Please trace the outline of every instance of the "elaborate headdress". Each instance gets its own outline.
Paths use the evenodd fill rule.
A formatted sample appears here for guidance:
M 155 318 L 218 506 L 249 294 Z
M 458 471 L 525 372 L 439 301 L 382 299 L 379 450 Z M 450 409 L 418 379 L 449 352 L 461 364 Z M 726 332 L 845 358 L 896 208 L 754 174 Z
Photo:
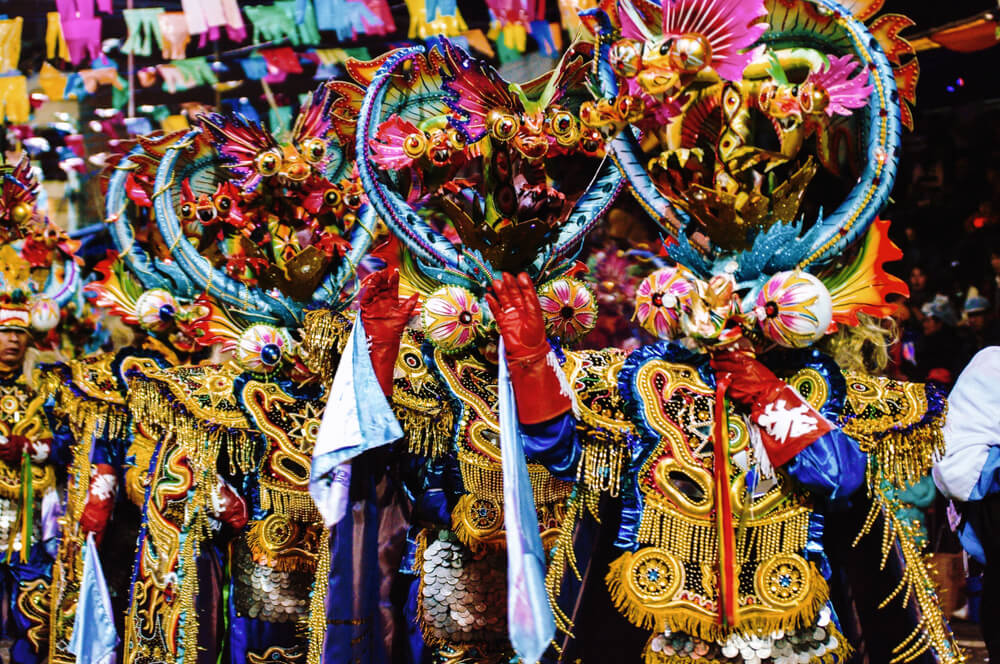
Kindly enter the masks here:
M 348 84 L 326 84 L 303 107 L 289 141 L 283 142 L 242 116 L 210 115 L 200 120 L 202 126 L 189 132 L 143 139 L 115 171 L 109 187 L 108 212 L 121 259 L 141 283 L 126 284 L 121 271 L 109 270 L 102 286 L 104 297 L 129 319 L 153 331 L 178 319 L 180 299 L 186 306 L 184 330 L 203 346 L 218 343 L 235 352 L 245 369 L 267 374 L 287 360 L 301 359 L 289 330 L 327 319 L 322 313 L 340 311 L 350 303 L 349 291 L 357 267 L 375 237 L 375 219 L 352 172 L 352 135 L 341 136 L 358 110 L 345 101 Z M 128 222 L 146 219 L 144 242 L 136 243 L 136 227 Z M 356 101 L 362 97 L 359 90 L 350 91 Z M 128 209 L 141 215 L 122 215 Z M 161 255 L 149 252 L 156 246 Z
M 75 259 L 75 252 L 78 244 L 70 239 L 65 232 L 39 213 L 36 208 L 39 185 L 32 173 L 29 160 L 25 155 L 13 166 L 0 167 L 0 281 L 0 328 L 49 333 L 60 324 L 63 307 L 80 297 L 79 269 Z
M 621 177 L 605 155 L 607 128 L 594 125 L 588 79 L 592 54 L 584 44 L 570 48 L 554 71 L 524 84 L 505 82 L 496 71 L 443 38 L 429 52 L 418 46 L 387 53 L 371 65 L 351 64 L 367 87 L 357 133 L 358 170 L 379 215 L 406 246 L 412 257 L 403 264 L 409 286 L 424 293 L 422 316 L 428 338 L 446 350 L 459 350 L 479 338 L 489 322 L 481 297 L 496 274 L 525 270 L 540 284 L 551 316 L 550 332 L 568 340 L 594 324 L 594 297 L 583 285 L 566 275 L 581 241 L 618 193 Z
M 887 238 L 887 224 L 877 219 L 894 182 L 902 122 L 908 123 L 917 69 L 914 59 L 904 64 L 900 59 L 913 51 L 897 32 L 908 24 L 904 17 L 886 16 L 864 26 L 882 3 L 869 1 L 855 8 L 856 16 L 829 0 L 758 0 L 751 3 L 702 0 L 671 0 L 663 6 L 641 0 L 606 4 L 585 17 L 599 39 L 598 75 L 606 106 L 637 98 L 666 122 L 636 122 L 617 136 L 611 151 L 636 197 L 668 236 L 668 254 L 679 265 L 654 280 L 676 285 L 679 279 L 690 286 L 681 298 L 648 284 L 656 303 L 642 322 L 648 329 L 712 344 L 744 335 L 794 348 L 809 345 L 840 324 L 857 324 L 857 313 L 886 314 L 885 295 L 906 290 L 901 281 L 883 272 L 881 264 L 900 255 Z M 804 198 L 805 190 L 817 176 L 824 180 L 823 194 Z M 841 195 L 832 184 L 838 176 L 851 188 Z M 675 319 L 676 326 L 657 323 Z

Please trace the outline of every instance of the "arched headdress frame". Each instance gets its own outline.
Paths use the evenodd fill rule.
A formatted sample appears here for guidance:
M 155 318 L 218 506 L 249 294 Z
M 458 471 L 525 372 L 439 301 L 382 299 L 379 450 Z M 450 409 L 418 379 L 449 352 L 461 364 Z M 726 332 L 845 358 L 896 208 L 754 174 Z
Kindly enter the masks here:
M 356 136 L 359 175 L 371 203 L 388 226 L 409 248 L 426 274 L 444 283 L 461 285 L 479 292 L 496 276 L 491 267 L 478 253 L 457 246 L 430 226 L 399 193 L 380 180 L 376 173 L 376 166 L 370 158 L 370 142 L 378 127 L 390 114 L 385 108 L 386 97 L 397 71 L 406 63 L 421 57 L 425 52 L 423 46 L 399 49 L 387 57 L 376 72 L 366 91 L 359 118 Z M 533 278 L 555 274 L 568 265 L 569 259 L 613 201 L 622 184 L 622 176 L 609 158 L 600 168 L 592 184 L 576 202 L 566 220 L 551 239 L 538 251 L 527 270 Z M 399 107 L 395 106 L 390 113 L 400 113 Z M 413 103 L 424 103 L 423 97 Z
M 863 141 L 866 152 L 865 166 L 856 184 L 835 211 L 816 220 L 801 237 L 802 223 L 777 224 L 758 234 L 750 250 L 714 258 L 716 265 L 695 253 L 683 234 L 690 221 L 689 216 L 675 207 L 656 186 L 645 167 L 646 160 L 640 147 L 637 128 L 629 127 L 616 138 L 612 145 L 615 162 L 624 175 L 636 198 L 669 236 L 678 241 L 674 256 L 704 278 L 723 269 L 723 265 L 736 261 L 735 277 L 744 283 L 758 281 L 780 271 L 792 269 L 818 270 L 843 253 L 864 235 L 888 200 L 896 175 L 902 128 L 900 102 L 893 70 L 887 55 L 871 32 L 842 5 L 832 0 L 807 0 L 832 20 L 832 28 L 810 30 L 810 26 L 792 22 L 793 27 L 779 30 L 768 28 L 760 42 L 772 46 L 799 44 L 807 35 L 810 47 L 844 51 L 846 47 L 869 73 L 871 91 L 865 111 L 867 131 Z M 599 10 L 590 10 L 600 31 L 598 73 L 602 94 L 612 99 L 619 93 L 618 84 L 609 59 L 610 46 L 615 37 L 610 20 Z
M 155 183 L 154 207 L 160 232 L 180 268 L 188 275 L 195 286 L 232 312 L 249 321 L 291 326 L 300 325 L 306 303 L 298 302 L 283 294 L 249 287 L 214 267 L 188 240 L 183 233 L 174 202 L 182 181 L 186 179 L 194 191 L 212 191 L 217 183 L 216 169 L 222 166 L 221 160 L 208 163 L 196 163 L 181 170 L 179 162 L 182 152 L 202 129 L 194 129 L 179 141 L 167 148 L 156 174 Z M 356 267 L 371 246 L 374 236 L 376 219 L 370 205 L 364 205 L 348 240 L 352 246 L 338 267 L 325 278 L 314 293 L 310 304 L 329 306 L 335 309 L 347 306 L 340 295 L 354 277 Z

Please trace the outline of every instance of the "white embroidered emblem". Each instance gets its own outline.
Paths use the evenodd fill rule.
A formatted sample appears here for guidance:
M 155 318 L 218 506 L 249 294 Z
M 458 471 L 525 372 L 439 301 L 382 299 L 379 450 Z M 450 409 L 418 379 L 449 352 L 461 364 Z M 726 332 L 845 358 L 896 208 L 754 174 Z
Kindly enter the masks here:
M 817 420 L 807 405 L 801 404 L 790 408 L 785 400 L 780 398 L 774 402 L 767 404 L 763 412 L 757 419 L 757 424 L 766 430 L 768 434 L 780 442 L 784 443 L 790 438 L 797 438 L 817 430 Z

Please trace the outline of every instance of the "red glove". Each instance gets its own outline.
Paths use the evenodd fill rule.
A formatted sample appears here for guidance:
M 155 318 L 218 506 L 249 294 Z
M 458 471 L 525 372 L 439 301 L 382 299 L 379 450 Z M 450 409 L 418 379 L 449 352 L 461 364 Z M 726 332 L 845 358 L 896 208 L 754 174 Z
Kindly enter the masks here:
M 728 382 L 727 395 L 736 401 L 751 408 L 751 420 L 758 426 L 765 449 L 772 464 L 776 467 L 785 464 L 810 444 L 833 429 L 833 425 L 807 403 L 796 390 L 779 379 L 765 366 L 747 353 L 736 351 L 725 351 L 712 355 L 711 364 L 718 378 Z
M 27 437 L 17 435 L 12 435 L 5 438 L 0 434 L 0 459 L 8 465 L 12 467 L 20 467 L 21 461 L 22 453 L 28 443 Z
M 502 280 L 492 282 L 495 296 L 485 295 L 503 337 L 511 380 L 517 405 L 519 421 L 523 424 L 535 424 L 549 421 L 572 410 L 571 396 L 557 373 L 558 369 L 548 343 L 540 305 L 533 283 L 527 273 L 522 273 L 516 278 L 504 272 Z
M 245 502 L 236 491 L 221 475 L 217 475 L 218 483 L 212 497 L 214 516 L 219 520 L 237 530 L 242 529 L 249 520 L 247 507 Z
M 365 281 L 360 305 L 362 322 L 368 337 L 370 356 L 376 376 L 384 394 L 388 396 L 392 394 L 393 384 L 393 373 L 403 331 L 412 316 L 418 300 L 418 295 L 414 294 L 407 300 L 399 302 L 398 287 L 399 276 L 397 271 L 382 270 L 369 276 Z
M 100 543 L 113 509 L 118 482 L 112 466 L 108 464 L 96 464 L 90 480 L 87 498 L 80 520 L 81 529 L 85 533 L 93 532 L 98 543 Z

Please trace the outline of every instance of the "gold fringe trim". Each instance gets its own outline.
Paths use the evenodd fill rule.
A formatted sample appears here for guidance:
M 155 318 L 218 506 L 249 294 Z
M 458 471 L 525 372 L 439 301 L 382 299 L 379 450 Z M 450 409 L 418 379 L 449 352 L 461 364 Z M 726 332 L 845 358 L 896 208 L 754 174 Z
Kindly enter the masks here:
M 897 488 L 904 489 L 929 473 L 933 465 L 945 452 L 942 429 L 947 412 L 947 404 L 942 395 L 929 393 L 928 385 L 895 381 L 887 378 L 847 372 L 844 376 L 848 379 L 847 411 L 854 414 L 841 423 L 841 428 L 858 442 L 862 451 L 876 459 L 883 478 L 891 482 Z
M 783 609 L 765 607 L 761 605 L 741 606 L 736 608 L 736 625 L 724 628 L 719 622 L 719 617 L 714 613 L 692 607 L 689 601 L 668 601 L 655 608 L 642 601 L 629 587 L 628 577 L 634 553 L 627 552 L 611 563 L 605 580 L 613 603 L 618 611 L 631 623 L 639 628 L 661 630 L 667 626 L 672 631 L 685 633 L 707 641 L 723 640 L 733 633 L 738 633 L 746 636 L 768 634 L 778 630 L 789 631 L 811 625 L 821 609 L 829 599 L 829 590 L 825 581 L 812 564 L 808 562 L 810 573 L 809 593 L 793 608 Z M 760 611 L 767 611 L 768 615 L 760 615 Z
M 560 594 L 562 582 L 568 570 L 572 572 L 577 580 L 582 582 L 583 578 L 578 566 L 574 546 L 573 537 L 578 523 L 590 508 L 589 504 L 593 494 L 580 486 L 577 492 L 568 499 L 565 507 L 566 512 L 552 546 L 545 582 L 549 602 L 553 612 L 557 629 L 571 638 L 575 638 L 572 632 L 574 625 L 572 620 L 559 605 L 557 600 Z
M 914 526 L 898 518 L 895 513 L 900 506 L 897 499 L 890 499 L 877 483 L 872 488 L 872 507 L 859 533 L 854 541 L 854 545 L 873 531 L 875 525 L 881 518 L 883 525 L 880 569 L 884 570 L 892 549 L 897 545 L 904 562 L 901 579 L 896 588 L 884 599 L 878 608 L 883 609 L 897 597 L 904 608 L 913 600 L 919 609 L 920 617 L 914 630 L 892 650 L 893 658 L 889 664 L 903 664 L 914 661 L 930 649 L 940 664 L 959 664 L 966 660 L 942 611 L 937 591 L 937 585 L 931 573 L 931 566 L 916 544 L 917 532 Z
M 454 428 L 454 416 L 450 409 L 442 407 L 438 412 L 424 412 L 416 411 L 399 403 L 393 403 L 393 411 L 407 435 L 409 453 L 436 459 L 450 451 Z
M 260 508 L 265 511 L 278 513 L 291 520 L 302 523 L 314 523 L 321 522 L 322 518 L 311 495 L 307 491 L 292 489 L 261 479 L 259 485 Z
M 869 455 L 869 468 L 873 460 L 877 463 L 878 478 L 888 480 L 895 488 L 904 489 L 915 483 L 928 474 L 937 460 L 943 456 L 945 449 L 945 443 L 942 428 L 945 420 L 942 416 L 914 430 L 907 432 L 890 432 L 877 437 L 860 435 L 856 437 L 862 451 Z M 844 430 L 851 436 L 849 427 Z
M 341 313 L 325 309 L 319 309 L 306 312 L 304 321 L 301 347 L 304 352 L 304 362 L 307 368 L 325 382 L 332 380 L 352 329 L 353 319 Z
M 480 498 L 485 498 L 499 505 L 504 503 L 502 469 L 501 464 L 478 454 L 460 451 L 458 455 L 460 469 L 465 490 Z M 553 477 L 543 465 L 528 463 L 528 472 L 532 487 L 535 505 L 547 505 L 564 502 L 572 492 L 573 484 Z
M 593 439 L 582 444 L 582 457 L 578 465 L 577 484 L 582 484 L 588 491 L 605 492 L 614 498 L 619 495 L 622 474 L 627 466 L 628 448 L 626 443 L 619 441 L 608 441 L 598 442 Z
M 323 646 L 327 625 L 326 602 L 329 589 L 329 580 L 331 564 L 330 539 L 330 531 L 324 527 L 321 532 L 312 591 L 310 598 L 308 625 L 309 644 L 306 658 L 307 664 L 321 664 L 323 655 Z
M 39 383 L 38 393 L 54 400 L 56 406 L 54 410 L 56 415 L 67 422 L 76 440 L 81 440 L 87 430 L 92 426 L 93 435 L 102 435 L 110 439 L 122 438 L 126 433 L 128 422 L 128 411 L 117 392 L 107 394 L 105 399 L 77 394 L 64 381 L 60 372 L 51 371 L 43 375 Z
M 133 380 L 130 386 L 128 404 L 132 417 L 151 430 L 154 438 L 161 438 L 172 432 L 185 447 L 192 459 L 202 459 L 211 464 L 213 476 L 217 457 L 221 450 L 225 449 L 230 462 L 230 473 L 235 474 L 248 474 L 256 470 L 258 463 L 256 452 L 258 437 L 256 432 L 248 428 L 233 426 L 229 423 L 220 423 L 200 418 L 177 405 L 179 399 L 173 395 L 169 397 L 161 392 L 163 385 L 151 380 Z M 240 416 L 241 424 L 246 424 L 246 419 Z
M 713 565 L 717 564 L 719 547 L 717 531 L 713 522 L 707 519 L 694 519 L 672 508 L 668 503 L 648 494 L 641 518 L 638 536 L 638 541 L 664 550 L 682 560 Z M 752 520 L 743 530 L 736 544 L 737 560 L 741 562 L 766 560 L 781 553 L 803 550 L 808 542 L 808 530 L 811 511 L 805 507 L 793 507 L 762 518 Z

